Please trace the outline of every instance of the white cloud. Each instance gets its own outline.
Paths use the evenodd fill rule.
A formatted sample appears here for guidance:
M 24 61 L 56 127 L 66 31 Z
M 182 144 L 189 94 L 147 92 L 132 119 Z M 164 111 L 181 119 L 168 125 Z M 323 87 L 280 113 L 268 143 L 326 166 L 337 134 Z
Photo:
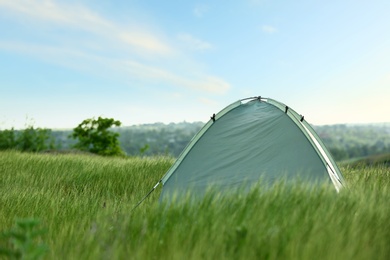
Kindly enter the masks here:
M 102 60 L 102 57 L 86 52 L 81 50 L 63 47 L 54 46 L 46 45 L 42 45 L 27 43 L 11 41 L 0 41 L 0 49 L 2 49 L 10 52 L 14 52 L 34 57 L 49 63 L 56 64 L 70 68 L 75 69 L 85 69 L 89 70 L 96 66 L 96 62 Z M 93 66 L 88 65 L 92 62 L 95 65 Z
M 204 91 L 209 93 L 218 94 L 224 94 L 230 89 L 230 85 L 224 80 L 214 76 L 201 75 L 196 77 L 187 77 L 174 74 L 169 71 L 165 70 L 155 67 L 146 65 L 132 61 L 127 61 L 123 63 L 125 69 L 130 73 L 139 78 L 147 79 L 152 80 L 158 82 L 163 82 L 171 84 L 176 86 L 194 90 L 199 91 Z
M 203 17 L 203 15 L 209 11 L 209 6 L 205 4 L 199 4 L 195 6 L 193 10 L 193 14 L 197 17 L 199 18 Z
M 127 29 L 118 24 L 116 24 L 85 7 L 80 5 L 71 5 L 61 4 L 52 0 L 32 0 L 28 1 L 16 0 L 9 1 L 5 0 L 0 0 L 0 9 L 5 9 L 16 16 L 20 16 L 26 19 L 26 17 L 35 22 L 42 22 L 47 26 L 62 26 L 78 30 L 82 30 L 97 35 L 106 39 L 113 40 L 120 44 L 128 45 L 154 54 L 170 54 L 173 52 L 171 47 L 151 32 L 145 31 L 140 32 L 133 28 Z
M 37 22 L 45 22 L 45 26 L 52 25 L 50 26 L 60 25 L 74 27 L 82 30 L 98 32 L 100 30 L 106 30 L 112 26 L 112 23 L 104 19 L 90 10 L 79 5 L 61 5 L 51 0 L 34 0 L 26 1 L 16 0 L 10 1 L 4 0 L 0 0 L 0 7 L 7 10 L 17 16 L 23 17 L 23 19 L 29 18 L 30 20 Z
M 230 88 L 230 86 L 227 82 L 220 78 L 212 76 L 204 76 L 206 77 L 202 77 L 199 81 L 195 82 L 190 82 L 194 88 L 206 91 L 213 93 L 222 94 L 226 93 Z
M 188 49 L 193 50 L 199 50 L 201 51 L 211 49 L 213 48 L 212 44 L 194 37 L 190 34 L 184 33 L 178 35 L 178 39 L 185 44 Z
M 169 54 L 173 53 L 173 50 L 168 46 L 159 40 L 154 36 L 150 34 L 146 33 L 142 33 L 138 32 L 139 33 L 129 32 L 124 31 L 122 32 L 118 32 L 118 36 L 120 40 L 121 40 L 125 43 L 132 45 L 140 49 L 159 54 Z
M 11 19 L 23 18 L 28 17 L 31 22 L 28 26 L 38 31 L 42 29 L 41 24 L 55 30 L 59 28 L 68 30 L 60 36 L 49 34 L 42 36 L 39 42 L 7 40 L 0 41 L 0 49 L 23 54 L 45 62 L 100 75 L 118 75 L 122 78 L 133 79 L 140 79 L 146 82 L 161 82 L 179 87 L 196 91 L 202 91 L 215 94 L 224 94 L 230 89 L 230 85 L 222 79 L 199 72 L 197 75 L 177 72 L 177 66 L 182 72 L 183 55 L 174 55 L 177 51 L 160 39 L 157 34 L 150 31 L 123 27 L 81 5 L 73 6 L 50 0 L 10 1 L 0 0 L 0 10 L 4 9 L 13 15 Z M 182 34 L 177 37 L 186 44 L 187 49 L 196 50 L 206 50 L 212 48 L 211 44 L 196 38 L 189 34 Z M 83 34 L 83 38 L 79 38 L 76 31 L 83 30 L 90 34 Z M 147 60 L 142 54 L 148 54 Z
M 268 33 L 270 34 L 275 33 L 278 31 L 277 28 L 269 25 L 263 25 L 261 28 L 263 32 Z
M 216 106 L 220 104 L 217 101 L 207 98 L 202 97 L 198 99 L 200 103 L 201 103 L 208 106 Z
M 8 51 L 17 52 L 38 57 L 48 62 L 58 64 L 75 69 L 93 71 L 96 73 L 103 72 L 107 73 L 107 69 L 113 72 L 128 75 L 143 80 L 148 80 L 154 82 L 162 82 L 184 88 L 216 94 L 224 94 L 230 89 L 230 85 L 226 82 L 218 77 L 205 75 L 196 76 L 192 75 L 188 76 L 181 76 L 164 69 L 157 67 L 143 64 L 133 60 L 125 60 L 109 58 L 81 52 L 77 50 L 65 48 L 37 45 L 0 41 L 0 48 Z

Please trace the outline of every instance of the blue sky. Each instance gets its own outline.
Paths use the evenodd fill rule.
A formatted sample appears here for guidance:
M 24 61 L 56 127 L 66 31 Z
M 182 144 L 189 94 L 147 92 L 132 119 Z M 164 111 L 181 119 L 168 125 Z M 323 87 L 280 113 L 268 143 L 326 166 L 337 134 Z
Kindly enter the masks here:
M 127 125 L 158 122 L 207 121 L 210 115 L 239 99 L 259 95 L 281 101 L 303 115 L 311 124 L 361 123 L 390 122 L 390 1 L 328 0 L 279 1 L 261 0 L 225 1 L 171 1 L 23 0 L 0 0 L 0 129 L 21 128 L 33 122 L 36 127 L 59 128 L 74 128 L 84 119 L 98 116 L 112 117 Z

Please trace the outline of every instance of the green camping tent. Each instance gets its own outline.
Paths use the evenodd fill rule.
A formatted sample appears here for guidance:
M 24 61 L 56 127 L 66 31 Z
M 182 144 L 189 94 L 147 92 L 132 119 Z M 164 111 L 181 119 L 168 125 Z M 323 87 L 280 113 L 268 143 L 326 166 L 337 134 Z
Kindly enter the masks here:
M 209 122 L 196 134 L 174 164 L 159 182 L 163 184 L 163 188 L 160 199 L 171 198 L 174 194 L 179 196 L 189 192 L 201 197 L 211 186 L 221 192 L 233 190 L 238 187 L 244 186 L 249 187 L 261 179 L 264 183 L 272 183 L 282 178 L 289 179 L 296 179 L 311 183 L 330 182 L 338 192 L 343 185 L 342 175 L 335 162 L 316 133 L 303 117 L 287 106 L 277 101 L 268 98 L 254 97 L 240 100 L 228 106 L 218 113 L 213 115 Z

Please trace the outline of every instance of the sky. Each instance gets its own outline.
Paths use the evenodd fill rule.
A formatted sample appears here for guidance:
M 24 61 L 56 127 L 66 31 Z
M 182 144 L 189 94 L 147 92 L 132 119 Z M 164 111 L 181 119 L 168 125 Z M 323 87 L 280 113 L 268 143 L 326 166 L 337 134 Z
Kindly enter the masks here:
M 239 99 L 255 96 L 268 97 L 282 102 L 304 116 L 309 123 L 316 125 L 348 123 L 371 123 L 390 122 L 390 0 L 361 1 L 357 0 L 299 0 L 295 1 L 269 0 L 214 1 L 80 0 L 0 0 L 0 129 L 24 128 L 32 124 L 36 127 L 55 129 L 72 129 L 85 119 L 99 116 L 113 118 L 122 122 L 123 126 L 160 122 L 164 123 L 206 121 L 215 113 Z

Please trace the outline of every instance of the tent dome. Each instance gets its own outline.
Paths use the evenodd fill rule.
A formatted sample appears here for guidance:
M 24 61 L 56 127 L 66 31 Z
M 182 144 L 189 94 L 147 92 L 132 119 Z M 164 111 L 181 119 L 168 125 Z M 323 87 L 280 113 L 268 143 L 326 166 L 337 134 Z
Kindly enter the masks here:
M 337 192 L 343 185 L 342 174 L 328 151 L 316 133 L 303 117 L 287 106 L 273 99 L 257 97 L 238 100 L 213 116 L 190 142 L 176 161 L 161 180 L 163 187 L 161 199 L 170 198 L 174 194 L 179 196 L 188 192 L 201 196 L 211 187 L 221 191 L 228 191 L 235 188 L 252 185 L 260 180 L 270 184 L 282 178 L 287 179 L 297 179 L 311 183 L 320 183 L 327 182 L 333 184 Z

